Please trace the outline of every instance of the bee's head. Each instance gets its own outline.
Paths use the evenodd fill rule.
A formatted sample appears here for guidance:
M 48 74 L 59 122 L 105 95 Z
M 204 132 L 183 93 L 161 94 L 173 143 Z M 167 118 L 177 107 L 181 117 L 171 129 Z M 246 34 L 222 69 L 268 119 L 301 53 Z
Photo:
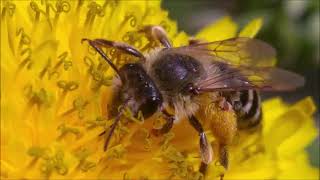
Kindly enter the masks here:
M 143 113 L 144 117 L 148 117 L 155 113 L 163 102 L 162 96 L 160 92 L 153 81 L 146 72 L 142 65 L 138 63 L 130 63 L 126 64 L 119 69 L 119 75 L 122 82 L 119 92 L 120 100 L 124 102 L 128 102 L 128 105 L 133 112 L 133 113 L 137 113 L 140 111 Z

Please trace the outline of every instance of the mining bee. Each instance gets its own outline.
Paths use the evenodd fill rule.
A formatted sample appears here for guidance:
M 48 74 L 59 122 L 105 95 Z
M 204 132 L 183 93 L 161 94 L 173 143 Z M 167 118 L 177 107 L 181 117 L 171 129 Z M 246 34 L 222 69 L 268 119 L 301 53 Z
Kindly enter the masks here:
M 204 173 L 208 164 L 212 161 L 213 155 L 211 145 L 208 141 L 203 127 L 197 116 L 198 112 L 205 112 L 203 117 L 213 122 L 213 133 L 219 145 L 218 159 L 224 167 L 228 168 L 228 153 L 227 148 L 232 142 L 237 130 L 251 128 L 258 125 L 262 116 L 259 91 L 284 91 L 296 89 L 304 84 L 304 78 L 294 73 L 274 67 L 275 50 L 268 44 L 260 40 L 242 37 L 238 37 L 220 41 L 210 42 L 191 40 L 187 46 L 173 47 L 166 34 L 165 30 L 159 26 L 146 26 L 138 31 L 160 45 L 144 55 L 132 46 L 121 42 L 115 42 L 103 39 L 83 39 L 99 53 L 116 73 L 113 99 L 109 111 L 114 121 L 108 131 L 104 149 L 106 150 L 116 127 L 124 113 L 124 109 L 128 108 L 136 116 L 140 110 L 146 119 L 161 110 L 166 123 L 161 129 L 156 129 L 152 131 L 163 134 L 169 132 L 174 122 L 183 119 L 188 119 L 192 127 L 199 133 L 201 162 L 200 172 Z M 114 48 L 139 61 L 125 64 L 118 69 L 102 48 Z M 234 119 L 228 119 L 226 115 L 218 118 L 211 116 L 214 111 L 229 112 L 234 115 Z M 173 109 L 174 113 L 170 113 L 167 109 Z

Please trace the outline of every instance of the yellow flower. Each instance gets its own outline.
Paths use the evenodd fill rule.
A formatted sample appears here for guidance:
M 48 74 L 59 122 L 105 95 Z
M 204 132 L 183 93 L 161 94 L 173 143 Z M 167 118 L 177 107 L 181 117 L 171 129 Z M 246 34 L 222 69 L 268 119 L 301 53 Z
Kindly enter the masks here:
M 197 171 L 200 163 L 197 134 L 187 122 L 183 121 L 175 126 L 170 133 L 159 137 L 150 136 L 150 130 L 159 123 L 157 119 L 145 120 L 132 118 L 129 112 L 125 113 L 129 120 L 135 122 L 128 125 L 120 124 L 115 135 L 116 142 L 107 152 L 103 152 L 104 137 L 98 135 L 113 122 L 105 118 L 110 92 L 112 72 L 98 54 L 80 42 L 82 38 L 102 38 L 126 42 L 145 52 L 154 46 L 136 30 L 143 26 L 152 24 L 164 26 L 175 47 L 187 44 L 188 38 L 186 33 L 177 31 L 176 23 L 168 18 L 168 13 L 160 8 L 160 1 L 44 1 L 1 1 L 1 161 L 1 178 L 18 179 L 40 179 L 44 178 L 57 179 L 166 179 L 197 179 L 202 175 Z M 214 161 L 209 167 L 207 179 L 218 179 L 223 172 L 225 179 L 316 179 L 318 170 L 310 166 L 304 149 L 318 134 L 313 122 L 312 115 L 316 109 L 311 99 L 307 98 L 293 105 L 287 105 L 277 98 L 264 102 L 263 107 L 263 127 L 261 134 L 255 133 L 240 132 L 234 143 L 230 148 L 230 168 L 226 171 Z M 199 32 L 195 37 L 211 41 L 224 39 L 236 36 L 238 27 L 229 17 L 225 17 Z M 262 25 L 262 19 L 255 19 L 240 32 L 240 36 L 254 37 Z M 107 52 L 118 65 L 124 64 L 126 58 L 111 50 Z M 214 143 L 213 135 L 208 128 L 209 140 Z

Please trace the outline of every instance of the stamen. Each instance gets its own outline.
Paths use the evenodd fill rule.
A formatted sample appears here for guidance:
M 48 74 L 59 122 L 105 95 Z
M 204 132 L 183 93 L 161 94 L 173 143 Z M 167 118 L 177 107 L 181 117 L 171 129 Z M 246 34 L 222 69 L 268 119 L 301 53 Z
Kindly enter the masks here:
M 39 74 L 39 78 L 42 79 L 46 73 L 48 73 L 48 77 L 49 75 L 50 77 L 49 70 L 51 66 L 51 59 L 49 58 L 47 62 L 47 63 L 43 69 Z
M 93 61 L 90 57 L 86 56 L 85 56 L 83 60 L 84 60 L 85 65 L 89 67 L 89 69 L 93 67 L 94 66 L 95 66 L 94 62 Z
M 106 124 L 107 119 L 103 117 L 100 116 L 95 119 L 96 120 L 86 121 L 87 130 L 88 129 L 92 129 L 96 127 L 105 127 L 109 126 L 107 125 Z M 111 126 L 111 123 L 110 124 Z
M 142 129 L 141 130 L 141 131 L 144 135 L 144 149 L 148 151 L 150 151 L 152 146 L 150 145 L 152 145 L 152 141 L 150 137 L 151 137 L 149 132 L 150 131 L 145 128 L 144 128 Z
M 103 66 L 99 64 L 98 68 L 96 69 L 93 67 L 89 72 L 92 76 L 93 79 L 96 83 L 91 89 L 95 91 L 97 91 L 99 90 L 101 86 L 108 86 L 112 85 L 112 81 L 110 81 L 114 78 L 111 76 L 106 76 L 104 75 L 104 71 L 105 67 L 110 67 L 108 66 Z
M 59 116 L 66 116 L 72 113 L 77 110 L 78 112 L 78 116 L 81 120 L 84 116 L 84 111 L 85 107 L 89 104 L 89 101 L 85 100 L 84 100 L 80 97 L 76 98 L 73 102 L 73 107 L 61 115 Z
M 39 158 L 43 157 L 46 152 L 47 148 L 43 148 L 36 146 L 32 146 L 34 147 L 29 148 L 27 152 L 28 155 L 36 158 Z
M 30 5 L 31 9 L 36 13 L 35 18 L 35 24 L 36 26 L 40 19 L 40 14 L 43 14 L 47 21 L 50 28 L 53 29 L 53 27 L 50 16 L 49 11 L 48 4 L 46 4 L 46 11 L 41 10 L 36 2 L 32 1 L 31 0 Z
M 31 43 L 31 39 L 30 36 L 25 33 L 24 28 L 19 28 L 16 33 L 16 36 L 20 36 L 21 34 L 21 38 L 19 44 L 20 49 L 22 45 L 27 45 Z
M 72 91 L 76 90 L 79 86 L 79 83 L 74 81 L 67 81 L 61 80 L 57 82 L 57 86 L 62 89 L 63 89 L 64 92 Z
M 8 11 L 9 16 L 12 17 L 15 11 L 16 7 L 17 6 L 13 3 L 9 1 L 7 1 L 1 11 L 1 16 L 2 20 L 6 15 Z
M 199 176 L 194 170 L 192 166 L 192 164 L 189 164 L 183 154 L 173 147 L 173 146 L 169 145 L 168 148 L 163 151 L 161 151 L 161 156 L 169 163 L 168 167 L 169 167 L 172 173 L 170 178 L 175 178 L 173 177 L 177 176 L 184 179 L 188 177 L 189 180 L 191 176 L 192 177 Z
M 108 159 L 119 159 L 123 158 L 126 152 L 127 152 L 125 148 L 122 144 L 118 144 L 120 145 L 117 145 L 109 149 L 108 155 Z
M 60 124 L 62 125 L 59 125 L 57 129 L 61 131 L 61 133 L 58 137 L 57 140 L 59 140 L 63 138 L 63 137 L 69 133 L 76 135 L 76 136 L 78 140 L 81 136 L 82 135 L 79 129 L 78 128 L 70 127 L 69 127 L 64 124 Z
M 70 3 L 65 0 L 61 0 L 63 1 L 58 1 L 56 2 L 56 6 L 57 12 L 64 12 L 66 13 L 70 11 L 71 7 Z
M 123 41 L 128 43 L 129 44 L 130 44 L 138 48 L 138 49 L 142 47 L 143 43 L 142 42 L 142 38 L 140 34 L 134 31 L 130 31 L 126 33 L 122 38 Z
M 124 17 L 124 19 L 121 24 L 120 27 L 121 30 L 125 24 L 129 21 L 131 27 L 135 27 L 137 24 L 137 20 L 135 16 L 134 17 L 133 13 L 127 13 Z
M 41 172 L 48 178 L 55 169 L 57 173 L 61 175 L 66 175 L 68 172 L 68 168 L 64 162 L 64 152 L 60 150 L 56 150 L 58 151 L 52 156 L 51 157 L 48 153 L 45 158 L 44 156 L 43 158 L 45 161 L 45 162 L 41 164 L 40 169 Z
M 165 134 L 164 135 L 164 139 L 163 139 L 161 147 L 160 146 L 161 151 L 164 151 L 169 148 L 169 143 L 174 137 L 175 136 L 173 132 L 169 132 Z
M 47 2 L 46 4 L 46 8 L 48 16 L 49 16 L 50 12 L 50 9 L 55 13 L 53 26 L 54 28 L 57 24 L 59 17 L 62 12 L 66 13 L 70 11 L 71 6 L 70 6 L 69 2 L 68 2 L 64 0 L 58 0 L 55 5 L 55 8 L 51 3 Z
M 141 111 L 138 112 L 138 114 L 137 118 L 135 117 L 134 116 L 131 110 L 127 107 L 126 107 L 124 111 L 123 116 L 124 116 L 134 122 L 139 123 L 137 124 L 142 124 L 144 123 L 144 119 L 143 115 Z
M 95 167 L 96 167 L 97 164 L 93 162 L 88 161 L 84 161 L 80 167 L 81 171 L 86 172 Z
M 89 11 L 88 11 L 86 20 L 85 21 L 85 27 L 87 27 L 89 31 L 90 30 L 94 21 L 94 20 L 97 15 L 101 17 L 102 17 L 106 14 L 104 14 L 104 10 L 100 5 L 95 2 L 90 2 L 92 3 L 88 4 Z
M 86 172 L 95 167 L 96 165 L 96 163 L 88 161 L 87 158 L 91 153 L 89 150 L 85 149 L 81 149 L 81 150 L 75 153 L 75 156 L 79 159 L 79 163 L 78 168 L 80 168 L 81 171 Z
M 26 92 L 26 97 L 29 98 L 29 104 L 33 105 L 34 104 L 38 105 L 39 109 L 42 105 L 46 105 L 48 108 L 51 104 L 50 99 L 47 92 L 44 88 L 42 88 L 37 92 L 33 91 L 32 86 L 25 89 L 29 92 Z

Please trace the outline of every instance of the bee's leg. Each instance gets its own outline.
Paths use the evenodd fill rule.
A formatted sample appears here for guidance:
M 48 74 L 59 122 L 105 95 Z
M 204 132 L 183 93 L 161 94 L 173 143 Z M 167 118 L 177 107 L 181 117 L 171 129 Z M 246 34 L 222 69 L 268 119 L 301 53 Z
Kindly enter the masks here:
M 226 169 L 228 169 L 229 160 L 228 159 L 228 153 L 226 145 L 220 143 L 219 146 L 219 161 L 222 166 Z
M 212 161 L 212 149 L 211 145 L 208 141 L 206 137 L 206 135 L 201 124 L 197 119 L 195 116 L 192 116 L 188 118 L 191 125 L 196 129 L 199 134 L 200 138 L 200 150 L 202 162 L 199 170 L 202 174 L 205 174 L 208 164 Z
M 173 123 L 175 119 L 175 117 L 168 112 L 164 109 L 163 108 L 162 112 L 166 121 L 166 124 L 160 129 L 154 129 L 152 130 L 153 134 L 155 134 L 157 136 L 161 134 L 165 134 L 169 132 L 171 129 L 173 125 Z
M 98 135 L 101 136 L 107 133 L 106 132 L 105 130 Z
M 168 38 L 165 30 L 160 26 L 155 26 L 151 25 L 149 26 L 145 26 L 138 32 L 144 32 L 149 40 L 159 41 L 163 46 L 167 48 L 171 48 L 172 46 Z
M 198 39 L 194 37 L 190 37 L 188 40 L 188 44 L 190 45 L 194 45 L 203 43 L 207 43 L 208 42 L 202 39 Z
M 119 110 L 119 112 L 115 118 L 113 124 L 112 124 L 108 133 L 107 136 L 104 146 L 104 151 L 106 151 L 108 147 L 109 143 L 114 132 L 116 127 L 118 124 L 123 113 L 125 108 L 126 108 L 126 102 Z M 105 134 L 107 133 L 102 133 Z
M 112 47 L 118 49 L 127 54 L 132 55 L 139 58 L 143 59 L 145 58 L 141 52 L 136 49 L 132 46 L 129 45 L 125 43 L 119 42 L 110 41 L 105 39 L 96 39 L 92 40 L 86 39 L 82 39 L 82 41 L 88 41 L 93 43 L 97 46 L 101 48 L 102 47 Z
M 192 37 L 188 39 L 188 44 L 191 45 L 199 44 L 204 42 L 204 41 L 197 39 L 193 37 Z

